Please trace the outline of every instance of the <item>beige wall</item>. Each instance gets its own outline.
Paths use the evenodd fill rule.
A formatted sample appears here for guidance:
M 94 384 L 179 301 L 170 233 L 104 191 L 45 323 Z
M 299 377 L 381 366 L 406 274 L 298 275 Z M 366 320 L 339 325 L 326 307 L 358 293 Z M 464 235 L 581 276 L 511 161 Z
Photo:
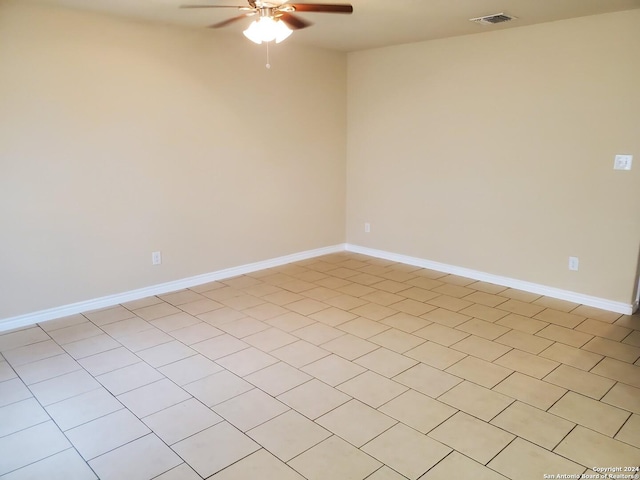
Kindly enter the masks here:
M 284 43 L 271 49 L 272 70 L 265 70 L 265 50 L 245 40 L 238 31 L 232 34 L 154 26 L 91 14 L 27 6 L 0 0 L 0 319 L 343 242 L 345 237 L 346 55 Z M 151 266 L 151 251 L 162 250 L 163 266 Z
M 636 10 L 475 35 L 359 52 L 348 55 L 347 242 L 358 245 L 408 255 L 630 304 L 635 283 L 640 233 L 640 10 Z M 635 154 L 635 166 L 631 172 L 612 171 L 615 153 Z M 580 271 L 568 272 L 567 264 L 569 255 L 580 257 Z M 372 232 L 364 234 L 363 222 L 371 222 Z

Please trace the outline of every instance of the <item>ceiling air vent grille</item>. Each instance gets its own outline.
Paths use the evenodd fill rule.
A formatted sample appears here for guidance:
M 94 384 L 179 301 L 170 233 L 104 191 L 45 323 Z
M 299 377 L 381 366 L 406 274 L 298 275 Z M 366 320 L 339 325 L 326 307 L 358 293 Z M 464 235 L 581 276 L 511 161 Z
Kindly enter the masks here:
M 502 23 L 510 21 L 517 17 L 510 16 L 503 13 L 496 13 L 498 14 L 493 14 L 485 16 L 470 19 L 470 21 L 485 25 L 489 25 Z

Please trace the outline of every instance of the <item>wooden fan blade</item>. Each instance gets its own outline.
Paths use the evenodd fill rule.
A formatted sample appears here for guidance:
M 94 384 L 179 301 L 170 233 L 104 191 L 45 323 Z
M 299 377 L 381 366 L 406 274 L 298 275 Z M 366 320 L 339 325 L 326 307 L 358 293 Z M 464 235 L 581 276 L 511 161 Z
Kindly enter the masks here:
M 285 4 L 291 6 L 298 12 L 313 12 L 336 13 L 340 13 L 349 14 L 353 12 L 353 6 L 349 4 Z
M 247 15 L 240 15 L 215 24 L 209 25 L 208 28 L 220 28 L 226 26 L 239 20 L 243 19 L 247 17 Z
M 298 17 L 288 13 L 282 13 L 279 17 L 279 19 L 289 26 L 292 30 L 296 30 L 305 28 L 313 24 L 304 20 Z
M 207 5 L 180 5 L 180 7 L 178 8 L 185 9 L 191 9 L 212 8 L 232 8 L 236 9 L 245 8 L 241 6 L 227 6 Z

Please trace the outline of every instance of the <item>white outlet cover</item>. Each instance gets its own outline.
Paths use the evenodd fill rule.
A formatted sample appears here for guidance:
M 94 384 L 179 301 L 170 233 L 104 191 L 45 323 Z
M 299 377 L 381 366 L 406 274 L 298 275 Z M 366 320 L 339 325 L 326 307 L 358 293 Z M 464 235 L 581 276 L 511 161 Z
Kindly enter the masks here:
M 631 170 L 633 157 L 632 155 L 616 155 L 614 162 L 614 170 Z
M 568 268 L 572 271 L 578 271 L 579 267 L 579 261 L 578 257 L 569 257 Z

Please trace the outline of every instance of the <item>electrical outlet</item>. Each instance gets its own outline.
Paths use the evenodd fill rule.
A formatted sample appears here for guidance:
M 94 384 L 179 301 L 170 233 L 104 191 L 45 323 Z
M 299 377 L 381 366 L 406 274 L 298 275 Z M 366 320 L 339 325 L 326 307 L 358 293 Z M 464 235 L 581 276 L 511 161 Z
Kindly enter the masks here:
M 614 161 L 614 170 L 631 170 L 633 157 L 632 155 L 616 155 Z
M 152 252 L 152 264 L 155 265 L 159 265 L 162 263 L 162 259 L 161 252 L 159 251 L 154 251 L 156 252 Z
M 364 225 L 364 229 L 365 233 L 370 233 L 371 229 L 370 223 L 365 223 Z
M 579 269 L 579 258 L 577 257 L 569 257 L 568 268 L 572 271 L 578 271 Z

